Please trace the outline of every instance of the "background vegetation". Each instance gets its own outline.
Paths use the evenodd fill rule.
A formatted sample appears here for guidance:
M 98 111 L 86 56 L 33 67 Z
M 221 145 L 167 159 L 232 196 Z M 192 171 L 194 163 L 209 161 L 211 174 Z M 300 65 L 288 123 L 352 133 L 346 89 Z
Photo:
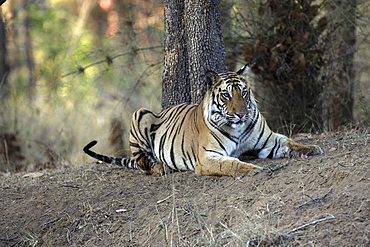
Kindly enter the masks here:
M 161 89 L 163 66 L 163 42 L 164 38 L 163 15 L 163 2 L 152 0 L 134 0 L 130 1 L 96 0 L 26 0 L 22 1 L 7 1 L 0 7 L 4 26 L 6 51 L 0 57 L 6 57 L 6 71 L 1 75 L 0 140 L 0 171 L 54 167 L 66 164 L 80 164 L 87 161 L 80 149 L 93 138 L 99 141 L 99 152 L 115 155 L 127 155 L 126 139 L 132 112 L 142 106 L 158 112 L 161 106 Z M 297 13 L 316 28 L 320 28 L 319 21 L 326 17 L 328 22 L 323 30 L 316 30 L 315 40 L 303 44 L 303 50 L 294 50 L 292 45 L 293 57 L 288 50 L 281 50 L 275 65 L 271 63 L 285 33 L 275 18 L 280 10 L 270 7 L 275 1 L 229 0 L 221 2 L 223 25 L 228 67 L 233 71 L 247 61 L 258 64 L 254 85 L 262 109 L 275 130 L 289 134 L 302 131 L 322 131 L 333 130 L 340 125 L 330 123 L 326 124 L 305 110 L 321 106 L 325 103 L 336 106 L 350 99 L 354 117 L 349 122 L 361 127 L 368 127 L 369 123 L 369 34 L 369 3 L 362 1 L 342 1 L 345 5 L 338 6 L 338 1 L 293 1 L 306 2 L 311 6 L 320 6 L 309 17 L 306 9 L 296 9 Z M 270 80 L 282 64 L 288 64 L 308 49 L 318 52 L 305 57 L 305 64 L 312 67 L 310 81 L 298 76 L 297 80 L 282 85 L 286 88 L 284 92 L 278 92 L 277 81 Z M 346 53 L 353 55 L 353 76 L 348 77 L 350 88 L 339 87 L 344 93 L 335 91 L 338 87 L 323 87 L 322 81 L 335 82 L 334 78 L 339 78 L 336 68 L 342 68 L 338 60 Z M 249 58 L 251 44 L 253 53 L 262 40 L 268 42 L 262 46 L 269 49 L 268 60 L 257 60 L 262 54 L 254 54 Z M 343 49 L 329 47 L 338 47 L 335 42 L 354 34 L 355 43 Z M 330 35 L 336 31 L 340 23 L 351 23 L 347 29 L 355 32 L 348 32 L 334 38 Z M 285 79 L 298 73 L 294 70 L 285 70 L 278 79 Z M 314 102 L 296 101 L 311 92 Z M 353 15 L 345 12 L 341 6 L 354 6 L 350 4 L 355 2 Z M 319 93 L 313 93 L 312 88 L 317 82 L 320 88 Z M 291 67 L 302 66 L 302 60 L 298 60 Z M 291 88 L 302 88 L 301 85 L 309 85 L 299 92 Z M 289 111 L 291 105 L 303 106 Z M 326 50 L 333 51 L 323 56 Z M 277 110 L 271 106 L 282 106 Z M 340 96 L 331 102 L 334 96 Z M 324 111 L 320 109 L 320 118 Z

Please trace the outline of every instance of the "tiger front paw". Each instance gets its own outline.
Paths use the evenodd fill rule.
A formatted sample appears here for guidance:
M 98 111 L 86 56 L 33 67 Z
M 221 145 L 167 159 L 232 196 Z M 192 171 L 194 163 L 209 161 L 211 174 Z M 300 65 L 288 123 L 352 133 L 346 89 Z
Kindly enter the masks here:
M 248 175 L 251 176 L 255 175 L 264 171 L 265 168 L 264 167 L 256 166 L 255 166 L 256 168 L 250 171 Z
M 239 166 L 239 168 L 235 173 L 233 177 L 237 177 L 243 175 L 245 175 L 252 176 L 262 172 L 264 169 L 264 167 L 257 166 L 249 163 L 244 163 L 243 165 Z
M 325 152 L 321 149 L 322 148 L 316 145 L 309 145 L 309 147 L 310 151 L 305 155 L 319 155 L 324 153 Z
M 293 139 L 288 138 L 288 145 L 290 152 L 289 151 L 289 156 L 292 158 L 303 156 L 319 155 L 324 153 L 322 149 L 319 146 L 315 145 L 303 145 L 299 144 L 292 140 Z

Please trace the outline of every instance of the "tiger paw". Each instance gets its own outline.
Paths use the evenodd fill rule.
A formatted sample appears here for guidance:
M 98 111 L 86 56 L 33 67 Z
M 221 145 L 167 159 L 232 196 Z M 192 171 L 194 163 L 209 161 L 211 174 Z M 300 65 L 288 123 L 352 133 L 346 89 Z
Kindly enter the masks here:
M 309 155 L 319 155 L 324 153 L 323 151 L 319 146 L 315 145 L 310 145 L 311 153 L 306 154 Z
M 264 172 L 262 171 L 266 168 L 263 167 L 257 166 L 256 167 L 253 171 L 252 169 L 251 172 L 247 175 L 251 176 L 255 175 L 259 173 Z
M 315 145 L 303 145 L 299 144 L 292 140 L 293 139 L 288 138 L 288 146 L 290 150 L 289 153 L 289 157 L 293 158 L 303 156 L 301 155 L 308 156 L 315 155 L 319 155 L 324 153 L 322 149 L 319 146 Z
M 323 151 L 319 146 L 315 145 L 301 145 L 302 147 L 296 150 L 295 151 L 297 157 L 302 155 L 307 156 L 318 155 L 323 154 Z
M 238 170 L 234 175 L 234 177 L 242 176 L 245 175 L 252 176 L 262 172 L 264 169 L 264 167 L 262 167 L 247 163 L 245 163 L 245 165 Z
M 173 171 L 170 167 L 165 164 L 161 163 L 158 163 L 151 169 L 150 174 L 156 176 L 156 175 L 158 176 L 162 176 L 173 172 Z

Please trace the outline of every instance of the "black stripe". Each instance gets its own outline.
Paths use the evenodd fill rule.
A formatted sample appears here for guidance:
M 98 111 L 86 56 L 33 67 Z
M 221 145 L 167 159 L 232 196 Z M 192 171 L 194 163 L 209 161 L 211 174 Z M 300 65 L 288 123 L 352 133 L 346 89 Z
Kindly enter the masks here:
M 158 124 L 152 124 L 150 128 L 150 132 L 153 132 L 158 130 L 162 125 L 162 123 Z
M 211 121 L 211 119 L 207 117 L 207 119 L 211 126 L 216 129 L 216 130 L 220 132 L 220 134 L 221 134 L 236 144 L 238 143 L 238 137 L 230 135 L 231 134 L 227 132 L 223 129 L 218 126 L 216 122 Z M 210 129 L 209 131 L 211 131 Z
M 221 153 L 214 150 L 210 150 L 205 148 L 204 146 L 203 148 L 206 152 L 210 152 L 215 153 L 219 155 L 223 156 L 225 155 Z
M 135 127 L 136 126 L 133 126 L 130 131 L 130 134 L 137 140 L 139 140 L 140 136 L 141 138 L 140 130 Z M 139 132 L 137 131 L 139 130 Z
M 136 152 L 132 154 L 136 161 L 137 160 L 138 161 L 142 159 L 143 158 L 147 157 L 147 155 L 145 153 L 141 152 Z
M 166 135 L 167 137 L 166 131 L 161 137 L 159 141 L 159 148 L 158 146 L 159 157 L 158 157 L 162 163 L 167 164 L 169 163 L 165 160 L 165 151 L 168 151 L 164 149 L 164 145 L 166 140 Z
M 275 139 L 275 144 L 270 153 L 267 157 L 271 159 L 274 157 L 274 150 L 276 149 L 277 145 L 277 139 Z
M 195 170 L 196 163 L 197 157 L 197 155 L 194 149 L 193 145 L 192 144 L 191 149 L 194 162 L 191 163 L 193 170 Z
M 174 136 L 171 143 L 170 156 L 171 161 L 173 166 L 174 166 L 175 170 L 178 170 L 178 167 L 176 166 L 175 157 L 174 150 L 175 140 L 175 136 Z
M 139 114 L 139 116 L 137 117 L 136 116 L 134 117 L 138 119 L 137 120 L 137 122 L 140 122 L 143 116 L 147 114 L 152 114 L 152 112 L 147 110 L 140 110 L 136 111 L 135 115 L 137 114 Z
M 259 121 L 259 117 L 260 117 L 258 114 L 256 118 L 254 118 L 252 117 L 253 120 L 252 120 L 243 133 L 240 138 L 241 140 L 245 140 L 245 139 L 249 138 L 249 137 L 252 133 L 251 131 L 255 126 L 258 121 Z
M 277 156 L 277 152 L 279 151 L 281 145 L 280 144 L 280 139 L 278 140 L 277 138 L 276 141 L 278 141 L 278 145 L 276 149 L 275 148 L 275 152 L 273 158 Z
M 187 152 L 185 153 L 184 145 L 185 143 L 184 144 L 185 131 L 183 131 L 183 133 L 181 143 L 181 152 L 183 157 L 186 155 L 189 160 L 189 153 Z M 183 163 L 188 171 L 189 170 L 190 170 L 188 165 L 185 159 L 183 158 Z M 192 162 L 191 159 L 190 162 Z
M 229 155 L 226 148 L 225 147 L 219 138 L 214 132 L 210 131 L 211 135 L 215 138 L 218 143 L 220 147 L 220 148 L 224 150 L 227 156 Z
M 130 142 L 129 141 L 129 146 L 132 147 L 140 148 L 139 144 L 138 143 Z
M 265 126 L 266 125 L 262 123 L 263 127 L 262 128 L 262 132 L 260 129 L 260 134 L 257 140 L 255 146 L 254 144 L 253 150 L 256 148 L 262 137 L 264 133 Z
M 186 170 L 190 170 L 190 169 L 187 163 L 185 158 L 183 156 L 182 161 L 186 168 Z
M 154 144 L 156 136 L 156 132 L 154 132 L 150 134 L 150 148 L 153 152 L 154 153 L 155 153 L 154 148 Z
M 150 131 L 146 126 L 144 129 L 144 135 L 145 143 L 147 148 L 150 148 L 148 144 L 149 144 L 150 136 Z
M 267 143 L 270 138 L 272 134 L 272 131 L 265 141 L 261 148 L 261 150 L 264 149 L 267 144 Z

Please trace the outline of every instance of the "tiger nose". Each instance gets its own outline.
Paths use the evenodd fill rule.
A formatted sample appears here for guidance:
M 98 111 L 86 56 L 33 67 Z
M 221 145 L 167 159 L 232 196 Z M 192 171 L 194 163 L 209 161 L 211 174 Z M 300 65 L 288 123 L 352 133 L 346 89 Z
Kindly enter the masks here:
M 244 117 L 246 114 L 246 112 L 236 112 L 235 115 L 236 115 L 240 118 Z

